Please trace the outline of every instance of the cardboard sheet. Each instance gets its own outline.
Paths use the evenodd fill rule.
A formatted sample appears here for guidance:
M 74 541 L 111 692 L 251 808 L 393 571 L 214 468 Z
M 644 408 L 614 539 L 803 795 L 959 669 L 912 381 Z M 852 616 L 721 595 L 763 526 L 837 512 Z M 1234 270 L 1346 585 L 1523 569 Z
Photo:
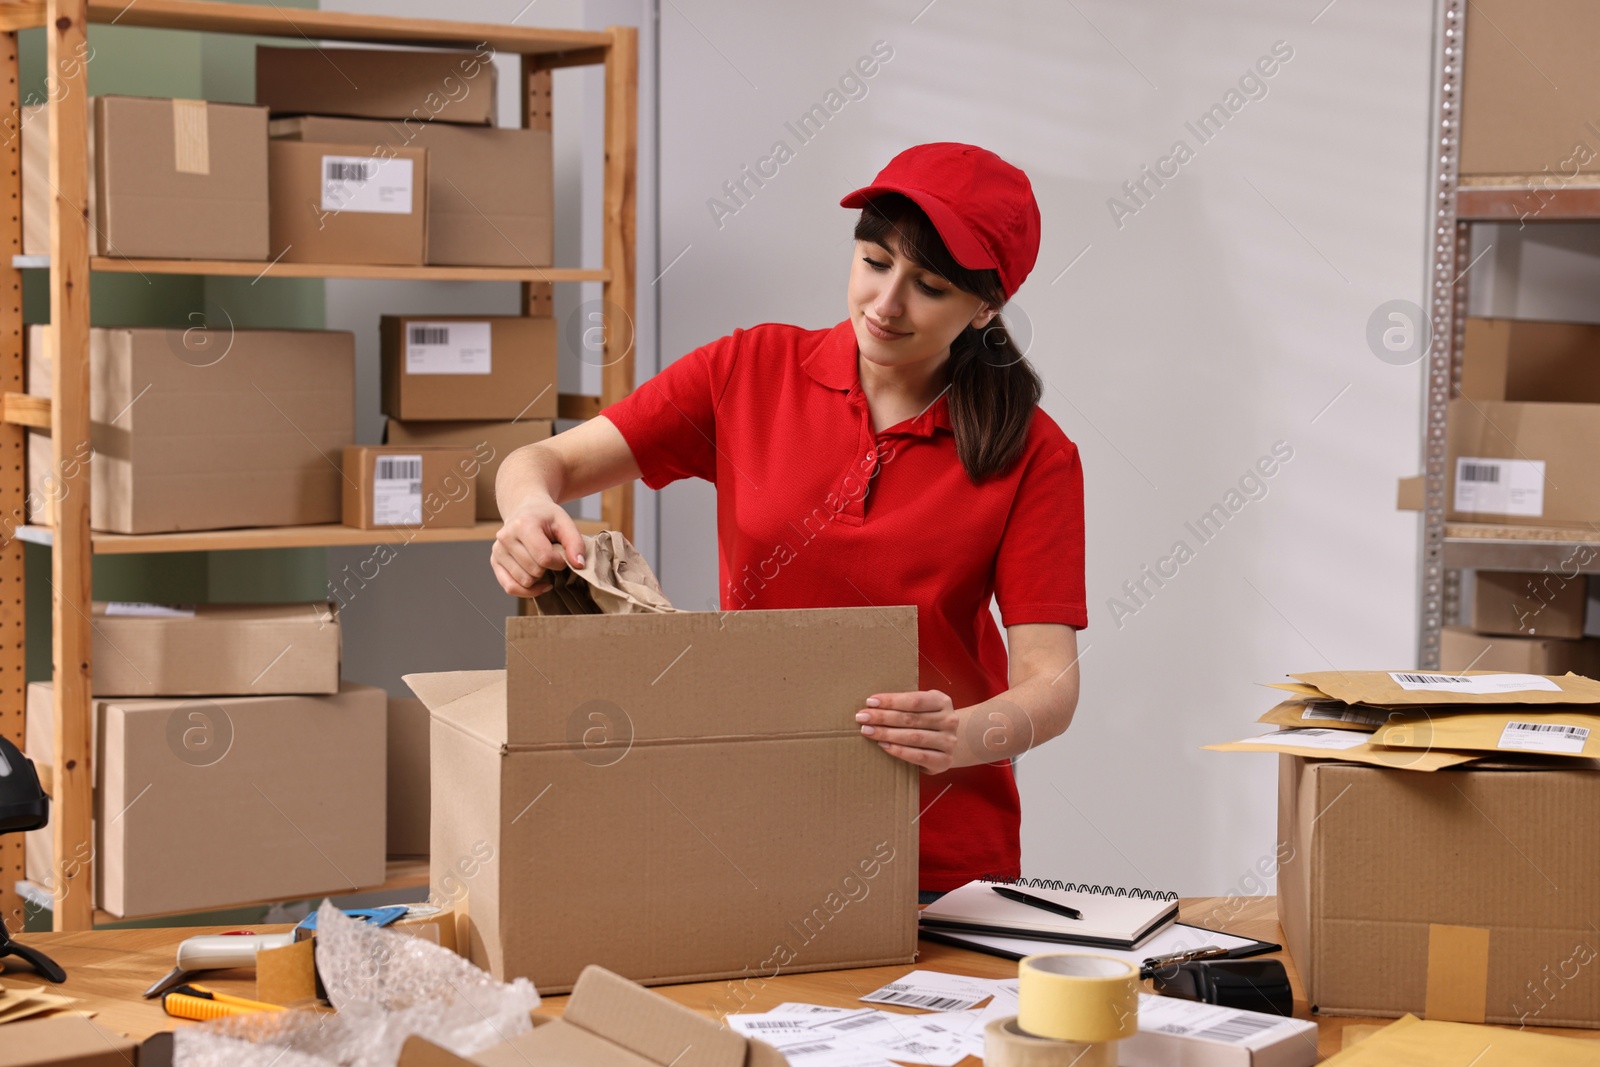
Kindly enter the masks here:
M 1410 1014 L 1323 1062 L 1330 1067 L 1462 1067 L 1469 1064 L 1473 1067 L 1593 1067 L 1597 1057 L 1596 1042 L 1446 1021 L 1421 1020 Z
M 1371 735 L 1356 731 L 1315 728 L 1289 729 L 1223 744 L 1202 746 L 1208 750 L 1236 752 L 1275 752 L 1317 759 L 1330 759 L 1390 768 L 1429 772 L 1471 762 L 1480 757 L 1469 753 L 1382 747 L 1371 742 Z

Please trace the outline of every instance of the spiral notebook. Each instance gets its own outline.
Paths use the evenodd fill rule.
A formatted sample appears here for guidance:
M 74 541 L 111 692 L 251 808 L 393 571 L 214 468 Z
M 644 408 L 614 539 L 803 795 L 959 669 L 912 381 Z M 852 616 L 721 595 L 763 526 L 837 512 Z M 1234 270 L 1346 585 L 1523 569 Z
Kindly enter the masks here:
M 1013 882 L 973 881 L 945 895 L 922 910 L 919 921 L 925 928 L 1124 949 L 1133 949 L 1175 920 L 1178 912 L 1177 893 L 1026 878 Z M 1019 890 L 1036 897 L 1077 909 L 1084 918 L 1077 920 L 1003 897 L 993 890 L 997 886 Z

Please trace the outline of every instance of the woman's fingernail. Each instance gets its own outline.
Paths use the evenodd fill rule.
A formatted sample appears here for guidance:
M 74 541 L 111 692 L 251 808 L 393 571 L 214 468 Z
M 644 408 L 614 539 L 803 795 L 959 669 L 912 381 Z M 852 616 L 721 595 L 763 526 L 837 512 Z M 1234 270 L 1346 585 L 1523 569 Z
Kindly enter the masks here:
M 866 699 L 866 704 L 870 707 L 876 707 L 880 706 L 880 700 L 875 697 Z
M 864 711 L 862 711 L 857 713 L 855 717 L 857 722 L 864 723 L 870 721 L 870 714 Z
M 584 565 L 584 556 L 580 553 L 574 556 L 574 560 L 579 567 Z
M 874 727 L 867 725 L 862 727 L 862 733 L 869 736 L 875 733 Z

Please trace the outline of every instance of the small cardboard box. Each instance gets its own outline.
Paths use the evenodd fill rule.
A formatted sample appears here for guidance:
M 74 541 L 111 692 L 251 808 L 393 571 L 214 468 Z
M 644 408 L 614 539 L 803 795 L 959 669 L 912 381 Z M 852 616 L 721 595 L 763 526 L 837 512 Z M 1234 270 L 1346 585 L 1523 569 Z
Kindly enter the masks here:
M 1600 933 L 1595 930 L 1595 902 L 1600 899 L 1600 852 L 1589 845 L 1600 832 L 1600 772 L 1586 769 L 1451 769 L 1425 774 L 1289 756 L 1280 756 L 1278 913 L 1313 1012 L 1331 1015 L 1395 1017 L 1408 1013 L 1452 1020 L 1540 1026 L 1600 1026 Z
M 1600 481 L 1593 477 L 1593 457 L 1600 453 L 1600 404 L 1478 401 L 1462 396 L 1449 402 L 1447 436 L 1449 454 L 1447 520 L 1507 525 L 1582 526 L 1600 522 Z
M 853 716 L 868 694 L 916 688 L 915 611 L 911 607 L 508 618 L 507 669 L 405 676 L 432 714 L 432 888 L 436 903 L 464 905 L 470 932 L 462 952 L 498 977 L 527 976 L 545 993 L 570 990 L 585 966 L 596 963 L 647 985 L 909 962 L 915 955 L 918 773 L 862 737 Z
M 1440 669 L 1447 672 L 1457 672 L 1468 669 L 1544 675 L 1559 675 L 1573 673 L 1593 678 L 1600 674 L 1600 640 L 1589 638 L 1575 640 L 1543 637 L 1484 635 L 1465 627 L 1445 627 L 1441 635 Z
M 259 107 L 194 100 L 101 95 L 90 100 L 90 254 L 116 257 L 262 261 L 268 259 L 267 110 Z M 24 254 L 49 255 L 49 211 L 52 195 L 48 170 L 48 104 L 24 109 L 22 131 Z
M 475 525 L 478 460 L 471 449 L 457 446 L 388 446 L 354 445 L 343 448 L 342 465 L 344 473 L 343 524 L 367 530 L 391 526 L 468 527 Z
M 1461 175 L 1503 175 L 1538 188 L 1559 187 L 1575 178 L 1590 179 L 1600 162 L 1600 134 L 1595 131 L 1593 102 L 1600 97 L 1600 70 L 1594 65 L 1591 45 L 1600 35 L 1600 10 L 1583 0 L 1475 0 L 1465 8 L 1465 33 L 1461 109 L 1460 168 Z
M 548 317 L 492 316 L 385 316 L 380 321 L 382 400 L 384 414 L 401 420 L 489 420 L 552 419 L 558 414 L 556 320 Z
M 1473 629 L 1484 634 L 1530 637 L 1534 636 L 1571 639 L 1583 637 L 1587 605 L 1587 576 L 1579 574 L 1569 578 L 1556 573 L 1479 571 L 1475 575 L 1473 607 Z
M 463 126 L 449 123 L 401 123 L 313 116 L 271 120 L 268 131 L 272 137 L 304 141 L 354 143 L 398 149 L 406 146 L 428 150 L 429 174 L 427 197 L 428 260 L 429 264 L 521 267 L 553 264 L 553 178 L 551 133 L 544 130 Z
M 406 422 L 392 418 L 387 420 L 386 443 L 392 445 L 457 445 L 470 447 L 481 464 L 477 477 L 476 516 L 480 521 L 501 519 L 495 496 L 495 481 L 500 463 L 511 453 L 524 446 L 548 439 L 553 434 L 553 421 L 546 419 L 524 419 L 513 421 L 430 421 Z
M 381 149 L 365 143 L 329 143 L 274 140 L 269 143 L 271 252 L 286 262 L 413 266 L 426 264 L 428 243 L 426 202 L 428 179 L 427 151 L 419 148 Z
M 115 916 L 129 917 L 224 907 L 266 899 L 290 900 L 332 893 L 347 893 L 381 884 L 385 876 L 385 692 L 374 687 L 345 683 L 336 695 L 190 698 L 95 698 L 91 705 L 91 730 L 95 759 L 94 867 L 97 905 Z M 53 691 L 50 683 L 29 683 L 27 698 L 27 748 L 31 758 L 48 762 L 53 758 Z M 49 828 L 27 834 L 28 877 L 49 882 L 53 858 Z
M 335 602 L 264 604 L 201 604 L 185 606 L 95 602 L 92 606 L 92 683 L 95 696 L 158 696 L 326 694 L 338 692 L 341 655 L 341 631 Z
M 1467 318 L 1460 395 L 1481 401 L 1600 403 L 1600 325 L 1491 318 Z
M 0 1067 L 128 1067 L 138 1060 L 139 1043 L 117 1033 L 82 1015 L 64 1014 L 56 1016 L 8 1023 L 0 1033 Z M 29 985 L 34 976 L 26 975 Z
M 417 699 L 390 697 L 388 703 L 387 765 L 387 852 L 390 857 L 427 856 L 429 848 L 430 776 L 429 765 L 429 716 L 426 706 Z
M 493 125 L 497 82 L 492 49 L 485 45 L 474 51 L 280 47 L 256 46 L 256 103 L 268 107 L 273 115 L 320 115 L 402 120 L 409 125 L 435 123 Z
M 90 470 L 92 529 L 121 534 L 339 522 L 342 477 L 329 457 L 354 439 L 354 339 L 349 332 L 279 330 L 96 328 L 90 331 L 90 407 L 92 456 L 77 443 Z M 52 465 L 50 436 L 29 431 L 29 516 L 38 522 L 61 491 Z M 29 327 L 26 392 L 35 396 L 51 395 L 51 361 L 47 327 Z

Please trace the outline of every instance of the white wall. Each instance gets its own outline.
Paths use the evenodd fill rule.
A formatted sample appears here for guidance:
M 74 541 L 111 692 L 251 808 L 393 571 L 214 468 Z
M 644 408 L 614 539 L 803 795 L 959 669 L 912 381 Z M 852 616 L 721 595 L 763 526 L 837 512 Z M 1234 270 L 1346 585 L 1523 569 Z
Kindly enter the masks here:
M 1293 671 L 1406 665 L 1414 660 L 1416 517 L 1394 511 L 1395 477 L 1418 470 L 1421 366 L 1395 367 L 1375 359 L 1363 339 L 1369 314 L 1391 298 L 1422 302 L 1432 4 L 1359 0 L 1184 2 L 894 0 L 748 6 L 720 0 L 671 0 L 661 6 L 661 330 L 663 361 L 736 328 L 771 319 L 821 327 L 841 320 L 853 216 L 835 204 L 902 147 L 928 140 L 965 140 L 992 148 L 1030 173 L 1044 216 L 1044 242 L 1035 273 L 1007 312 L 1032 321 L 1032 359 L 1048 383 L 1044 407 L 1081 447 L 1087 478 L 1090 627 L 1082 636 L 1083 701 L 1070 733 L 1023 760 L 1025 872 L 1203 894 L 1235 890 L 1275 843 L 1275 758 L 1199 751 L 1199 746 L 1257 732 L 1252 720 L 1275 701 L 1255 684 Z M 660 569 L 675 604 L 704 608 L 716 605 L 713 490 L 698 482 L 661 493 Z M 1115 623 L 1107 601 L 1187 535 L 1183 525 L 1219 501 L 1278 440 L 1293 448 L 1293 459 L 1136 614 Z M 1189 133 L 1183 125 L 1211 107 L 1279 40 L 1294 57 L 1120 229 L 1106 201 Z M 895 52 L 868 88 L 804 146 L 785 129 L 881 39 Z M 706 202 L 783 138 L 797 156 L 719 227 Z
M 328 550 L 328 571 L 343 603 L 345 677 L 386 687 L 395 695 L 410 695 L 400 676 L 411 672 L 504 667 L 504 617 L 515 613 L 515 601 L 500 590 L 489 567 L 487 543 L 411 545 L 404 548 L 367 583 L 359 577 L 373 572 L 371 547 Z M 603 78 L 599 68 L 570 68 L 554 72 L 555 262 L 559 266 L 601 265 L 599 180 L 603 163 Z M 520 289 L 513 283 L 400 283 L 328 280 L 326 328 L 353 330 L 357 344 L 357 437 L 363 444 L 381 441 L 384 420 L 379 410 L 378 317 L 396 311 L 518 314 Z M 610 25 L 640 25 L 639 271 L 645 283 L 655 275 L 654 110 L 655 57 L 653 7 L 644 0 L 457 0 L 447 14 L 452 20 L 560 28 L 603 28 Z M 439 5 L 424 0 L 323 0 L 322 9 L 425 18 L 440 17 Z M 560 376 L 561 391 L 599 394 L 599 368 L 584 364 L 563 337 Z M 654 303 L 641 298 L 636 314 L 636 361 L 644 377 L 656 366 Z M 499 125 L 519 123 L 519 78 L 513 57 L 499 56 Z M 582 301 L 599 298 L 599 285 L 556 285 L 553 311 L 562 325 Z M 642 499 L 637 521 L 641 549 L 655 552 L 653 500 Z M 597 516 L 597 499 L 583 502 L 580 513 Z

